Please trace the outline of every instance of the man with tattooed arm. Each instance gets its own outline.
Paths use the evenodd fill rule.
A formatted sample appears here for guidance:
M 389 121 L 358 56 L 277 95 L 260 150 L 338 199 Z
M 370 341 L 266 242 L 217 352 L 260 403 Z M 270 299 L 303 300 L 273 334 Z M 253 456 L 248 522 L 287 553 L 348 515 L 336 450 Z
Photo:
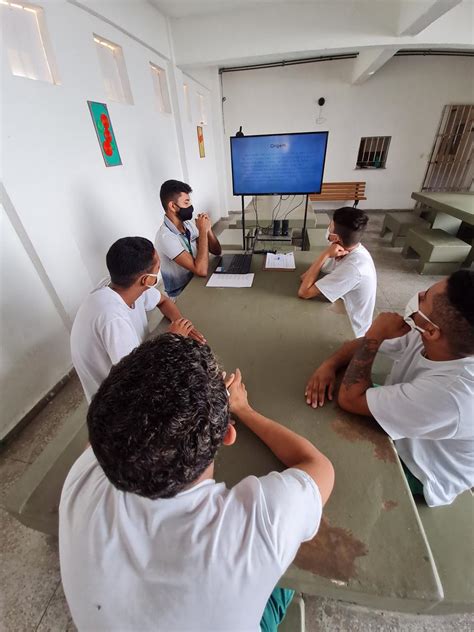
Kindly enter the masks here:
M 305 395 L 307 403 L 315 408 L 324 404 L 326 398 L 333 400 L 337 370 L 346 367 L 337 400 L 340 407 L 350 412 L 373 417 L 394 441 L 412 492 L 423 496 L 429 506 L 447 505 L 453 502 L 457 495 L 474 486 L 474 430 L 473 413 L 474 391 L 474 271 L 460 270 L 413 297 L 407 305 L 404 318 L 397 313 L 382 313 L 373 322 L 364 337 L 348 342 L 316 369 L 306 385 Z M 379 351 L 395 361 L 384 386 L 374 387 L 371 375 L 372 365 Z

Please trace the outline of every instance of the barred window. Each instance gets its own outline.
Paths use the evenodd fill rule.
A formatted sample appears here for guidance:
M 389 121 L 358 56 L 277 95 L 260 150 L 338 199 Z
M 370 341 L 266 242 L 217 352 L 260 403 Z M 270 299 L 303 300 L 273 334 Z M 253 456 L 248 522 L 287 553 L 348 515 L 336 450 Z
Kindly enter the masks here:
M 385 168 L 391 137 L 362 137 L 360 143 L 357 159 L 356 168 L 365 169 L 370 169 Z

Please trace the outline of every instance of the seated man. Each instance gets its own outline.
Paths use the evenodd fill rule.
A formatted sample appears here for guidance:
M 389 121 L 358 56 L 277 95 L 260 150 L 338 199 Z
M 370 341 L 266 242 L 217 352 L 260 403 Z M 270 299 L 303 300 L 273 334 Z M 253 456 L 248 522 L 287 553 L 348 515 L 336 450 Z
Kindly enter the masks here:
M 62 584 L 74 621 L 79 630 L 206 631 L 232 632 L 256 630 L 273 589 L 294 558 L 301 543 L 314 537 L 319 527 L 322 509 L 332 490 L 334 479 L 332 464 L 311 443 L 284 426 L 261 415 L 249 405 L 239 369 L 226 380 L 208 346 L 177 335 L 165 334 L 144 343 L 112 369 L 92 401 L 87 418 L 90 446 L 74 464 L 64 484 L 60 505 L 59 541 Z M 228 413 L 232 413 L 264 442 L 288 469 L 261 477 L 248 476 L 230 489 L 213 479 L 216 451 L 235 442 L 237 433 Z M 264 618 L 266 630 L 275 630 L 279 620 L 268 621 L 276 605 L 275 593 Z M 281 611 L 288 604 L 288 592 L 279 589 Z
M 168 180 L 161 185 L 160 196 L 165 213 L 164 222 L 156 234 L 155 245 L 161 259 L 161 271 L 166 291 L 169 296 L 173 298 L 177 297 L 195 274 L 204 277 L 208 275 L 209 253 L 220 256 L 221 252 L 220 243 L 212 231 L 210 219 L 207 214 L 199 214 L 195 221 L 191 221 L 194 211 L 189 194 L 193 191 L 187 183 L 174 180 Z
M 195 329 L 190 321 L 183 318 L 175 304 L 168 297 L 162 297 L 159 291 L 154 287 L 157 283 L 160 262 L 152 242 L 142 237 L 126 237 L 115 242 L 107 252 L 106 263 L 111 278 L 105 280 L 90 294 L 79 308 L 71 332 L 71 348 L 72 360 L 83 387 L 87 401 L 90 402 L 101 383 L 109 373 L 111 367 L 128 354 L 144 340 L 148 332 L 148 325 L 146 312 L 158 307 L 166 318 L 172 321 L 168 331 L 191 337 L 201 342 L 205 342 L 203 336 Z
M 363 336 L 371 324 L 375 305 L 377 282 L 376 271 L 371 255 L 360 242 L 368 222 L 368 216 L 361 210 L 350 207 L 344 207 L 335 211 L 329 227 L 328 241 L 332 244 L 322 252 L 310 267 L 302 276 L 298 296 L 307 299 L 322 295 L 331 302 L 343 299 L 355 337 Z M 322 267 L 327 275 L 318 280 Z
M 395 313 L 384 313 L 377 317 L 363 338 L 346 343 L 314 372 L 307 385 L 305 395 L 308 403 L 316 407 L 324 404 L 326 393 L 330 400 L 333 396 L 336 371 L 347 366 L 338 395 L 338 402 L 341 408 L 357 414 L 372 416 L 394 441 L 413 493 L 423 494 L 429 506 L 450 504 L 458 494 L 474 486 L 474 432 L 473 413 L 474 391 L 474 273 L 462 269 L 414 297 L 407 305 L 405 319 Z M 370 371 L 378 351 L 386 354 L 395 361 L 384 387 L 373 388 Z

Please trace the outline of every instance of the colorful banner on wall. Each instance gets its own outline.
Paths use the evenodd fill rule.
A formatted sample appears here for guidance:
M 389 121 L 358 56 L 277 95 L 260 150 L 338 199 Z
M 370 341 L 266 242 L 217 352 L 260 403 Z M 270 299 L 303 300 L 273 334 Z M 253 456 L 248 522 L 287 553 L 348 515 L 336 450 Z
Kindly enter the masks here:
M 87 101 L 92 118 L 105 164 L 108 167 L 122 165 L 120 154 L 116 142 L 115 137 L 109 115 L 107 105 L 102 103 Z
M 205 158 L 205 152 L 204 141 L 203 130 L 202 126 L 197 126 L 197 133 L 199 149 L 199 154 L 201 158 Z

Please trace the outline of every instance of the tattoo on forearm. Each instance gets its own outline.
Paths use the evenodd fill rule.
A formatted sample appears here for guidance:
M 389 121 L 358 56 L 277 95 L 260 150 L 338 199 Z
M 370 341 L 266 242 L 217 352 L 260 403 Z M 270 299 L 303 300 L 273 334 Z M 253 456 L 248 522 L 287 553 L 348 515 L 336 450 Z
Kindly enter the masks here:
M 361 384 L 369 386 L 371 383 L 371 371 L 374 360 L 380 345 L 380 341 L 373 339 L 366 339 L 364 338 L 355 353 L 345 373 L 342 384 L 346 389 L 357 384 Z

